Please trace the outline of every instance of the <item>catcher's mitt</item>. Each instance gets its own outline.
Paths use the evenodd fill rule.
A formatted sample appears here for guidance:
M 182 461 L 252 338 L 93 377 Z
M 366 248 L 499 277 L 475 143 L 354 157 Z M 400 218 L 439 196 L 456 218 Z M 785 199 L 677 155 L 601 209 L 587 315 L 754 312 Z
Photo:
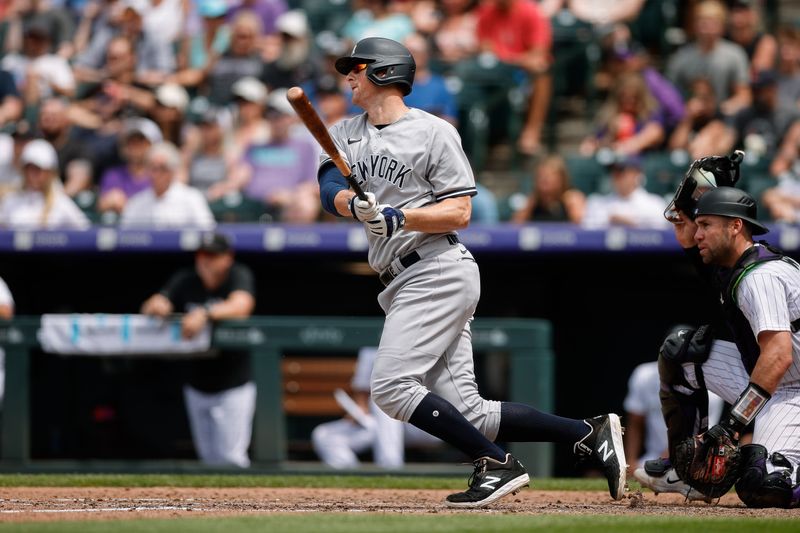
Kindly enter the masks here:
M 674 466 L 679 477 L 694 489 L 711 498 L 718 498 L 729 492 L 740 476 L 741 453 L 738 445 L 726 431 L 713 431 L 716 427 L 707 433 L 687 438 L 676 446 L 674 457 Z

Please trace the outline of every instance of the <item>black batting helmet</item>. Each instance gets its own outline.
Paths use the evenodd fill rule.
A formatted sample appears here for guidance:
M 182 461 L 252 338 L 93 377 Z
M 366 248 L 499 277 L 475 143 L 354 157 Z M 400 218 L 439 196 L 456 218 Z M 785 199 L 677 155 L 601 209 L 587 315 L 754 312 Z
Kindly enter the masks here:
M 752 234 L 757 235 L 768 233 L 769 229 L 757 220 L 757 206 L 755 200 L 747 193 L 737 188 L 722 186 L 710 190 L 703 194 L 698 201 L 694 214 L 695 217 L 705 215 L 715 215 L 742 219 L 750 226 Z
M 358 41 L 349 55 L 338 58 L 335 63 L 336 70 L 346 76 L 357 64 L 367 64 L 366 73 L 369 80 L 379 86 L 398 84 L 404 95 L 408 95 L 412 89 L 416 67 L 415 60 L 407 48 L 399 42 L 390 39 L 378 37 L 369 37 Z

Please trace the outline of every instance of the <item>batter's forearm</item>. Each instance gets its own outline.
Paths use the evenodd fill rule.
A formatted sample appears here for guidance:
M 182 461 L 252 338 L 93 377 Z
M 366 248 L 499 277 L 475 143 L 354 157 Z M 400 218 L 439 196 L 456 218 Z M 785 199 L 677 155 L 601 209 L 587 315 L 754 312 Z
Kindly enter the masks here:
M 471 199 L 467 196 L 447 199 L 435 204 L 420 208 L 402 209 L 405 216 L 405 231 L 419 231 L 429 233 L 445 233 L 466 228 L 469 224 L 471 213 Z

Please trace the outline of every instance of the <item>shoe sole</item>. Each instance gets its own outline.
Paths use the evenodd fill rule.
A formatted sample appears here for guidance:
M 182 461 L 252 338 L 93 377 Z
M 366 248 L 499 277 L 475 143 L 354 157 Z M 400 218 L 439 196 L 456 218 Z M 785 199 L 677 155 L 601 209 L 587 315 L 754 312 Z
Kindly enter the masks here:
M 617 482 L 617 490 L 611 495 L 614 500 L 622 500 L 625 494 L 627 475 L 627 466 L 622 437 L 623 432 L 619 416 L 612 413 L 608 415 L 612 434 L 612 441 L 619 465 L 619 470 Z
M 445 505 L 449 507 L 458 508 L 482 508 L 487 506 L 501 498 L 509 494 L 515 494 L 520 491 L 523 487 L 529 485 L 530 479 L 529 475 L 526 473 L 510 481 L 482 500 L 473 502 L 451 502 L 445 499 Z

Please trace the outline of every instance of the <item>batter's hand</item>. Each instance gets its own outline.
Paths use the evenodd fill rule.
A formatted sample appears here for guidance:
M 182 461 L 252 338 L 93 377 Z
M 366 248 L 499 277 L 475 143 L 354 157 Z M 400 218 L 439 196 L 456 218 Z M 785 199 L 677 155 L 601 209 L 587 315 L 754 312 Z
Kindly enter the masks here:
M 376 217 L 379 213 L 377 201 L 373 192 L 366 192 L 367 200 L 360 200 L 356 194 L 350 200 L 348 206 L 353 218 L 361 222 L 365 222 Z
M 364 222 L 369 232 L 373 235 L 387 238 L 391 238 L 393 234 L 403 228 L 405 224 L 405 216 L 401 210 L 385 204 L 377 205 L 378 211 L 378 215 Z

